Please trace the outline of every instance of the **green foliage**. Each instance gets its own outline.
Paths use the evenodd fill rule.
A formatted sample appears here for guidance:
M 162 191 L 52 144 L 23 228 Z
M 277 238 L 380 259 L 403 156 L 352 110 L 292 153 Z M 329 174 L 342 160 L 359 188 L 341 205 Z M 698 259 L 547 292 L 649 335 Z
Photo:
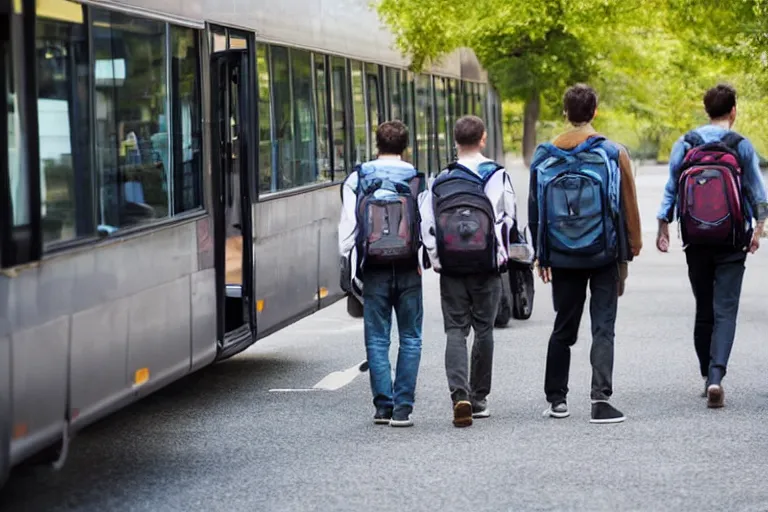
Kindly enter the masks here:
M 595 128 L 628 146 L 636 158 L 665 160 L 673 143 L 682 133 L 707 121 L 701 100 L 706 89 L 723 80 L 737 87 L 739 112 L 736 129 L 752 139 L 760 153 L 768 155 L 768 101 L 764 93 L 768 86 L 768 0 L 540 0 L 534 3 L 529 0 L 381 0 L 376 4 L 383 20 L 394 30 L 400 50 L 412 57 L 414 70 L 462 46 L 473 49 L 504 100 L 504 139 L 508 150 L 521 151 L 524 102 L 536 93 L 542 100 L 537 132 L 539 139 L 549 139 L 564 129 L 561 101 L 563 90 L 574 82 L 588 81 L 600 92 L 600 105 Z

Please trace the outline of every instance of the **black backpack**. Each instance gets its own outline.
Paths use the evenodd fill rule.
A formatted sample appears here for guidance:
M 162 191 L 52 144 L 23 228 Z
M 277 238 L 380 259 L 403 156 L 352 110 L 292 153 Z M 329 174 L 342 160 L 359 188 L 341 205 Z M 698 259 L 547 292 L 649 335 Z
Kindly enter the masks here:
M 457 163 L 452 163 L 437 177 L 432 185 L 433 203 L 435 221 L 437 250 L 442 268 L 441 273 L 448 275 L 465 275 L 497 272 L 497 242 L 495 234 L 495 215 L 493 207 L 484 190 L 489 179 L 504 166 L 492 162 L 484 162 L 480 167 L 477 174 Z

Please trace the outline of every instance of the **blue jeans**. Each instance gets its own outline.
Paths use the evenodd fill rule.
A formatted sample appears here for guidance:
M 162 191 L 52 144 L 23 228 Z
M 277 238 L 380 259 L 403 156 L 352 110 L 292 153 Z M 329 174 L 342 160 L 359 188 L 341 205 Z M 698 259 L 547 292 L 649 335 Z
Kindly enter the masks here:
M 410 413 L 414 404 L 416 384 L 421 355 L 423 310 L 422 287 L 422 279 L 418 269 L 406 271 L 378 270 L 365 271 L 363 295 L 364 301 L 364 331 L 371 386 L 374 405 L 378 408 L 391 408 Z M 396 315 L 400 341 L 395 381 L 393 386 L 389 352 L 393 308 Z

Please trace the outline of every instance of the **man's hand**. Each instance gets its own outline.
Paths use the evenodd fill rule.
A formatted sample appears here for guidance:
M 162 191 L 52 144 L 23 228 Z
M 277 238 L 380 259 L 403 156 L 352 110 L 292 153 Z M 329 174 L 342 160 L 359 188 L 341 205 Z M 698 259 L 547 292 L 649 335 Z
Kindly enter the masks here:
M 758 222 L 755 228 L 751 243 L 749 248 L 749 252 L 753 254 L 760 248 L 760 239 L 762 238 L 764 229 L 764 221 L 760 221 L 762 222 Z
M 659 227 L 658 231 L 656 244 L 658 250 L 665 253 L 668 252 L 669 247 L 670 243 L 669 232 L 669 227 L 667 222 L 659 219 Z
M 537 269 L 538 274 L 542 281 L 546 284 L 552 281 L 552 275 L 551 268 L 544 268 L 540 267 L 537 259 L 534 264 Z

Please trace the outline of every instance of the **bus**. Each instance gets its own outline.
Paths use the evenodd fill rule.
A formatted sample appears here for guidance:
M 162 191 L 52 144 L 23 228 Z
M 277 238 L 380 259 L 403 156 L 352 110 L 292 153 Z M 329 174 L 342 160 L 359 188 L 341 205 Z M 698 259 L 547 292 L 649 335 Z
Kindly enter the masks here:
M 336 229 L 340 210 L 339 185 L 350 169 L 375 154 L 374 128 L 383 120 L 397 118 L 408 124 L 412 143 L 408 155 L 418 168 L 434 174 L 453 158 L 452 123 L 467 112 L 484 117 L 489 127 L 487 156 L 503 162 L 500 102 L 473 52 L 458 50 L 423 72 L 414 74 L 366 0 L 300 1 L 235 0 L 228 3 L 199 0 L 160 2 L 148 0 L 0 0 L 0 66 L 7 112 L 0 135 L 0 481 L 18 464 L 40 453 L 62 464 L 72 435 L 85 426 L 187 374 L 242 351 L 257 340 L 341 299 Z

